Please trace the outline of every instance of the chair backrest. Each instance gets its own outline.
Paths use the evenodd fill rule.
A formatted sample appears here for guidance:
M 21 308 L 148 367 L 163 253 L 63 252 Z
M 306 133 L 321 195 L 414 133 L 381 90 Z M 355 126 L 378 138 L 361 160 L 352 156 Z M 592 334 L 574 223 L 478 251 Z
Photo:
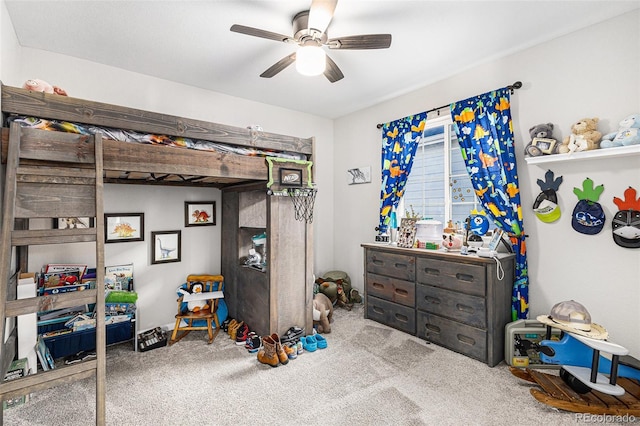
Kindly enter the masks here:
M 187 285 L 190 289 L 192 283 L 197 282 L 203 282 L 203 291 L 206 292 L 220 291 L 224 291 L 224 279 L 222 275 L 204 275 L 190 274 L 187 278 Z

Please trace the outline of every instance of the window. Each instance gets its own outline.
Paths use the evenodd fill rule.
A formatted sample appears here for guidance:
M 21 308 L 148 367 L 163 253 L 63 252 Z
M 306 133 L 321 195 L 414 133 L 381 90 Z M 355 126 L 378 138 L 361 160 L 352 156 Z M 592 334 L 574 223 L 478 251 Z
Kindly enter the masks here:
M 480 206 L 471 184 L 450 117 L 441 117 L 427 121 L 422 139 L 417 149 L 412 169 L 407 181 L 403 198 L 399 205 L 399 216 L 406 217 L 406 212 L 415 213 L 420 217 L 434 219 L 443 223 L 444 227 L 451 221 L 461 228 L 472 210 Z

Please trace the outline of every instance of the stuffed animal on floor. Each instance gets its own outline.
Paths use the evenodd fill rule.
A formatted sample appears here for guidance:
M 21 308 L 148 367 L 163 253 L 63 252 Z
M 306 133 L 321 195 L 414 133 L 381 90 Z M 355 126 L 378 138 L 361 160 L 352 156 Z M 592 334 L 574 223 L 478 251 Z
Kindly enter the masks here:
M 207 300 L 195 300 L 187 302 L 187 309 L 190 311 L 195 313 L 201 310 L 208 309 L 209 307 Z M 192 294 L 202 293 L 204 289 L 202 282 L 193 282 L 189 290 L 189 293 Z
M 313 304 L 313 324 L 316 326 L 318 333 L 331 333 L 331 327 L 330 323 L 332 319 L 333 309 L 333 305 L 327 296 L 322 293 L 318 293 L 314 295 Z
M 346 272 L 340 271 L 328 271 L 315 281 L 318 286 L 318 291 L 326 295 L 331 301 L 335 305 L 351 310 L 354 303 L 361 303 L 362 299 L 357 290 L 352 288 L 351 285 L 350 278 Z
M 43 80 L 37 79 L 29 79 L 23 84 L 23 88 L 31 91 L 38 92 L 42 92 L 52 94 L 56 94 L 64 96 L 68 96 L 67 95 L 66 91 L 60 87 L 54 86 Z

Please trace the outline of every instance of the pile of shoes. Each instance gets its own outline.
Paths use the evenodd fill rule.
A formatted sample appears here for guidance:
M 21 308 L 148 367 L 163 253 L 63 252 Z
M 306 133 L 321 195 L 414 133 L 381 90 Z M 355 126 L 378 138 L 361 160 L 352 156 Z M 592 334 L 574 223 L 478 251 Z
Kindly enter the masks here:
M 289 344 L 287 345 L 283 345 L 279 337 L 275 332 L 269 336 L 262 337 L 262 344 L 263 348 L 258 351 L 257 356 L 258 361 L 263 364 L 266 364 L 272 367 L 278 367 L 279 364 L 284 365 L 288 364 L 289 360 L 297 358 L 297 348 Z

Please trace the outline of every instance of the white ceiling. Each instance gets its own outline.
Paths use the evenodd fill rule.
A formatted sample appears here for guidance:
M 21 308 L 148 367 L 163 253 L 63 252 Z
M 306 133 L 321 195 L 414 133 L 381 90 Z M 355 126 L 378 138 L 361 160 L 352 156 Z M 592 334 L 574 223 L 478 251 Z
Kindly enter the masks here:
M 139 1 L 114 0 L 54 1 L 4 0 L 21 46 L 50 51 L 260 102 L 330 118 L 336 118 L 445 78 L 475 65 L 531 46 L 640 7 L 640 0 L 576 1 L 531 1 L 527 0 L 495 1 L 340 0 L 328 31 L 329 37 L 361 34 L 390 33 L 393 37 L 390 49 L 381 50 L 341 51 L 332 50 L 328 52 L 346 77 L 332 85 L 324 76 L 306 77 L 297 74 L 293 65 L 269 80 L 258 76 L 271 65 L 294 51 L 295 45 L 229 32 L 232 23 L 249 26 L 292 36 L 292 18 L 298 12 L 308 9 L 311 0 L 269 1 L 265 0 Z

